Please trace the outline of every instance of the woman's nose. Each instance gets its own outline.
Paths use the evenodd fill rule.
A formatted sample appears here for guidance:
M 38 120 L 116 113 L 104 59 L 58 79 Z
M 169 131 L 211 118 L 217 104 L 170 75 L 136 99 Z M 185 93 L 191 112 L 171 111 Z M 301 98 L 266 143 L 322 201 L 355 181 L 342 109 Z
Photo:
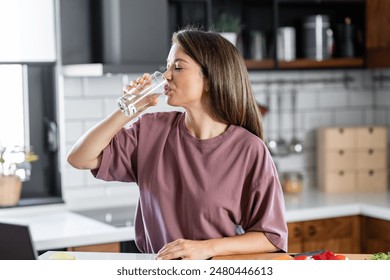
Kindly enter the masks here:
M 171 75 L 170 70 L 168 67 L 164 73 L 163 72 L 163 76 L 166 80 L 170 80 L 171 79 Z

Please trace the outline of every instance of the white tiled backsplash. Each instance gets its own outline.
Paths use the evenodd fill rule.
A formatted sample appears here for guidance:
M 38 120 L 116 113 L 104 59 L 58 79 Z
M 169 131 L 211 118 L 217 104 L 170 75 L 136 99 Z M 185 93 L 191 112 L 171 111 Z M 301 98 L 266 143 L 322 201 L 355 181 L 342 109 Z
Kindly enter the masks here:
M 265 133 L 267 138 L 274 138 L 278 136 L 277 94 L 282 88 L 282 135 L 286 141 L 290 141 L 292 136 L 292 120 L 291 91 L 293 87 L 297 90 L 297 136 L 304 141 L 304 152 L 299 155 L 292 155 L 284 157 L 274 157 L 280 174 L 287 171 L 301 171 L 304 175 L 304 189 L 315 187 L 315 160 L 315 131 L 317 127 L 325 126 L 352 125 L 383 125 L 390 126 L 390 69 L 373 71 L 363 70 L 336 70 L 265 72 L 250 72 L 253 88 L 258 102 L 266 105 L 266 93 L 268 89 L 271 93 L 270 112 L 264 117 Z M 116 108 L 116 100 L 121 94 L 123 85 L 139 76 L 133 73 L 132 75 L 117 75 L 101 77 L 64 78 L 64 84 L 65 140 L 67 153 L 76 140 L 87 130 L 110 113 Z M 63 173 L 63 188 L 64 198 L 70 206 L 76 208 L 115 204 L 134 204 L 138 196 L 137 186 L 121 183 L 109 183 L 94 179 L 89 171 L 79 171 L 66 164 Z M 165 104 L 163 100 L 151 111 L 175 109 Z M 388 77 L 380 81 L 374 80 L 378 76 Z M 347 82 L 342 81 L 347 76 L 353 79 Z

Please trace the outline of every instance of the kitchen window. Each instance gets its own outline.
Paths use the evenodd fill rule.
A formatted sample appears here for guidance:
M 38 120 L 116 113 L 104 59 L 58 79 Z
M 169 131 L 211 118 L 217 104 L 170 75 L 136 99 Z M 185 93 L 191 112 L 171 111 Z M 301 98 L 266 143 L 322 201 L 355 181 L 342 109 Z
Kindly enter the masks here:
M 58 118 L 57 109 L 57 86 L 56 23 L 55 16 L 57 9 L 56 0 L 20 0 L 16 1 L 0 1 L 0 35 L 2 39 L 0 46 L 0 144 L 10 151 L 12 146 L 31 146 L 38 159 L 31 162 L 31 177 L 23 182 L 20 200 L 17 206 L 46 204 L 62 202 L 59 158 L 59 136 L 57 130 L 57 122 Z M 18 169 L 14 163 L 13 170 L 7 167 L 5 174 L 16 174 L 28 177 L 29 166 Z M 24 171 L 18 174 L 20 170 Z
M 18 206 L 56 203 L 61 201 L 61 189 L 58 156 L 59 158 L 59 148 L 56 117 L 57 113 L 56 106 L 55 67 L 55 63 L 31 63 L 27 64 L 0 64 L 0 144 L 6 147 L 15 146 L 32 146 L 34 153 L 38 155 L 38 160 L 31 163 L 31 179 L 23 183 L 21 198 Z

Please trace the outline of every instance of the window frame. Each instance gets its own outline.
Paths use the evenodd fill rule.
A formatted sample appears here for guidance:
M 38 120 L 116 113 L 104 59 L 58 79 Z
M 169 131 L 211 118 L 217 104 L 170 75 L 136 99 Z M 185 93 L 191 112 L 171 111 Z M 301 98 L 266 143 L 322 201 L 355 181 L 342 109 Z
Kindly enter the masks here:
M 25 145 L 31 145 L 34 152 L 38 155 L 39 159 L 31 163 L 32 167 L 31 180 L 22 183 L 22 191 L 20 200 L 18 204 L 13 206 L 0 207 L 0 209 L 4 208 L 25 206 L 42 205 L 58 203 L 64 203 L 62 196 L 61 177 L 61 149 L 59 127 L 59 97 L 57 83 L 57 64 L 54 62 L 44 62 L 40 63 L 13 63 L 22 66 L 23 94 L 24 98 L 23 102 L 25 117 Z M 14 64 L 6 64 L 0 63 L 3 66 Z M 2 98 L 6 98 L 5 94 Z

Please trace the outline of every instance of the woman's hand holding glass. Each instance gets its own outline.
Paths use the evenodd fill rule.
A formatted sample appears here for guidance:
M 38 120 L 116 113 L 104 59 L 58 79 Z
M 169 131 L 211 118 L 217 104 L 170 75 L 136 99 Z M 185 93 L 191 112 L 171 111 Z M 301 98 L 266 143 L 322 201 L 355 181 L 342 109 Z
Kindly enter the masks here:
M 151 106 L 157 105 L 158 101 L 158 96 L 164 94 L 166 85 L 167 83 L 162 73 L 156 71 L 151 75 L 146 73 L 141 77 L 127 85 L 123 89 L 123 96 L 117 100 L 119 106 L 122 111 L 126 116 L 130 116 L 138 112 L 140 112 Z

